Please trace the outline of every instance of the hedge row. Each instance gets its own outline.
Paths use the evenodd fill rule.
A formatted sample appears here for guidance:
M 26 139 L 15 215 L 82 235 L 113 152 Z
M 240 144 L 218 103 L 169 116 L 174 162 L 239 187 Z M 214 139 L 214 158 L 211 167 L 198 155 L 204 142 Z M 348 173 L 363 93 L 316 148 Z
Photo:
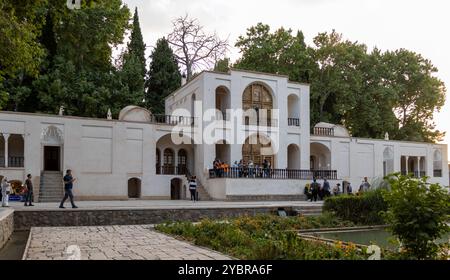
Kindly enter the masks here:
M 360 196 L 348 195 L 343 195 L 330 197 L 325 200 L 323 210 L 334 214 L 340 218 L 346 220 L 351 221 L 356 224 L 371 225 L 380 224 L 384 224 L 384 221 L 380 214 L 381 211 L 387 211 L 387 204 L 383 198 L 380 190 L 375 190 L 367 192 Z

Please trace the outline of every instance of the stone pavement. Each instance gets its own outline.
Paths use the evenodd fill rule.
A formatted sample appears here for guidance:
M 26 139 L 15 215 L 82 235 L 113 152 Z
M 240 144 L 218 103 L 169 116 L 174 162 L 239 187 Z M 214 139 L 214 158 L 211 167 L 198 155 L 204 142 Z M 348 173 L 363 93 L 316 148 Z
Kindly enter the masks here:
M 214 208 L 239 208 L 276 207 L 290 207 L 313 206 L 322 206 L 324 202 L 320 201 L 315 202 L 303 201 L 223 201 L 202 201 L 194 202 L 186 200 L 135 200 L 119 201 L 80 201 L 76 203 L 80 210 L 114 209 L 191 209 Z M 66 211 L 71 210 L 70 203 L 65 202 L 67 209 L 59 209 L 58 207 L 59 203 L 34 203 L 35 206 L 31 207 L 25 207 L 23 203 L 19 202 L 10 202 L 10 205 L 17 210 L 28 210 L 32 211 L 39 210 L 55 210 Z
M 101 226 L 79 227 L 36 227 L 31 229 L 29 242 L 26 250 L 24 254 L 24 259 L 31 260 L 64 260 L 73 258 L 84 260 L 203 260 L 227 260 L 232 258 L 222 254 L 208 249 L 195 246 L 155 231 L 151 225 L 128 225 L 126 226 Z M 71 250 L 75 244 L 80 249 Z

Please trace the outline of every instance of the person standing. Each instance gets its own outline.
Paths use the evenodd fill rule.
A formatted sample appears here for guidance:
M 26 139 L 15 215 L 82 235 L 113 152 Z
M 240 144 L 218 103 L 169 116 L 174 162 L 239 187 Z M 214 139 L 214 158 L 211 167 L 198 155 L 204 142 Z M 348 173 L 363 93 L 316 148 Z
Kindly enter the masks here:
M 66 172 L 66 174 L 63 179 L 64 183 L 64 187 L 65 193 L 64 197 L 61 202 L 59 208 L 66 208 L 64 207 L 64 203 L 69 197 L 72 207 L 73 208 L 78 208 L 74 203 L 73 192 L 72 194 L 73 182 L 77 181 L 76 180 L 76 178 L 73 178 L 72 173 L 72 172 L 69 168 Z
M 359 192 L 363 193 L 361 192 L 365 192 L 369 190 L 371 185 L 370 184 L 369 182 L 368 184 L 368 178 L 366 177 L 364 177 L 364 179 L 360 186 L 359 191 Z
M 191 201 L 198 201 L 197 188 L 196 176 L 192 176 L 190 181 L 189 184 L 189 189 L 191 196 Z
M 8 182 L 6 175 L 2 180 L 1 184 L 2 202 L 2 207 L 9 207 L 9 203 L 10 185 L 9 180 Z
M 324 178 L 323 189 L 323 197 L 327 197 L 331 195 L 331 188 L 329 183 L 326 178 Z
M 334 188 L 333 187 L 333 192 L 334 196 L 338 196 L 340 193 L 340 185 L 338 182 Z
M 349 181 L 347 188 L 347 194 L 349 195 L 353 195 L 352 187 L 350 182 Z
M 27 192 L 25 198 L 25 202 L 24 206 L 34 206 L 32 203 L 33 199 L 33 187 L 32 178 L 31 174 L 28 174 L 25 183 L 26 189 L 27 187 Z M 28 205 L 27 204 L 28 202 Z
M 315 179 L 314 177 L 313 182 L 310 187 L 311 187 L 312 198 L 311 201 L 312 203 L 312 200 L 317 201 L 317 198 L 320 186 L 319 183 L 316 182 L 316 177 Z
M 312 201 L 312 198 L 311 187 L 309 183 L 307 183 L 304 188 L 304 194 L 306 197 L 307 202 L 308 200 Z

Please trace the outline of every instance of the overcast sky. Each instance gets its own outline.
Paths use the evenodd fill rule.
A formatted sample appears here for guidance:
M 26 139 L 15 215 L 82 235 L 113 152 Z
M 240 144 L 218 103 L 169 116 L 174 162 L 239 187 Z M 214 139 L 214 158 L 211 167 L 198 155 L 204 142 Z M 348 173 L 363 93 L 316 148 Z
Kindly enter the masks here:
M 216 31 L 222 37 L 229 37 L 231 46 L 235 43 L 237 37 L 245 33 L 247 28 L 260 22 L 270 25 L 273 30 L 282 26 L 286 28 L 303 31 L 307 43 L 311 45 L 313 36 L 320 32 L 335 30 L 343 35 L 347 39 L 364 43 L 371 48 L 375 46 L 383 50 L 392 50 L 400 48 L 405 48 L 420 53 L 426 58 L 430 59 L 439 70 L 438 76 L 450 89 L 450 38 L 448 30 L 450 26 L 450 1 L 443 0 L 289 0 L 132 0 L 124 0 L 130 9 L 138 8 L 144 40 L 147 46 L 154 46 L 157 39 L 168 34 L 171 30 L 171 20 L 187 13 L 191 16 L 197 18 L 207 31 Z M 444 142 L 450 144 L 450 102 L 448 98 L 445 107 L 436 115 L 435 120 L 440 130 L 449 131 Z M 232 47 L 230 56 L 233 61 L 239 56 L 238 51 Z

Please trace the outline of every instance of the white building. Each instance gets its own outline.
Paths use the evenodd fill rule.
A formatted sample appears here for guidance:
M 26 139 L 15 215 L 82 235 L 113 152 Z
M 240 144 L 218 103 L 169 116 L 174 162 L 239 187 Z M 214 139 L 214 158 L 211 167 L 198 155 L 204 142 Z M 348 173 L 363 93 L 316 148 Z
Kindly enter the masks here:
M 182 199 L 186 197 L 186 173 L 197 175 L 203 197 L 208 196 L 218 200 L 251 199 L 297 199 L 302 195 L 304 185 L 315 176 L 319 178 L 326 177 L 333 183 L 345 181 L 351 182 L 355 192 L 364 176 L 373 181 L 393 172 L 412 173 L 416 176 L 428 175 L 431 181 L 448 186 L 447 146 L 440 144 L 356 138 L 350 136 L 343 126 L 319 123 L 310 134 L 309 85 L 291 82 L 284 76 L 236 70 L 226 73 L 204 72 L 166 98 L 166 116 L 157 116 L 142 108 L 130 106 L 123 109 L 118 120 L 83 118 L 78 117 L 6 112 L 0 112 L 0 175 L 23 182 L 27 173 L 34 175 L 35 195 L 41 201 L 57 201 L 59 193 L 54 191 L 54 182 L 58 192 L 62 189 L 61 177 L 65 169 L 72 169 L 77 181 L 74 190 L 77 199 L 94 200 L 139 198 L 144 199 Z M 265 158 L 272 165 L 269 172 L 253 169 L 242 170 L 230 168 L 219 174 L 211 170 L 215 158 L 230 163 L 243 159 L 261 165 Z M 255 117 L 248 114 L 236 115 L 235 109 L 254 109 L 268 114 Z M 225 121 L 215 119 L 224 116 Z M 181 145 L 176 136 L 184 141 Z

